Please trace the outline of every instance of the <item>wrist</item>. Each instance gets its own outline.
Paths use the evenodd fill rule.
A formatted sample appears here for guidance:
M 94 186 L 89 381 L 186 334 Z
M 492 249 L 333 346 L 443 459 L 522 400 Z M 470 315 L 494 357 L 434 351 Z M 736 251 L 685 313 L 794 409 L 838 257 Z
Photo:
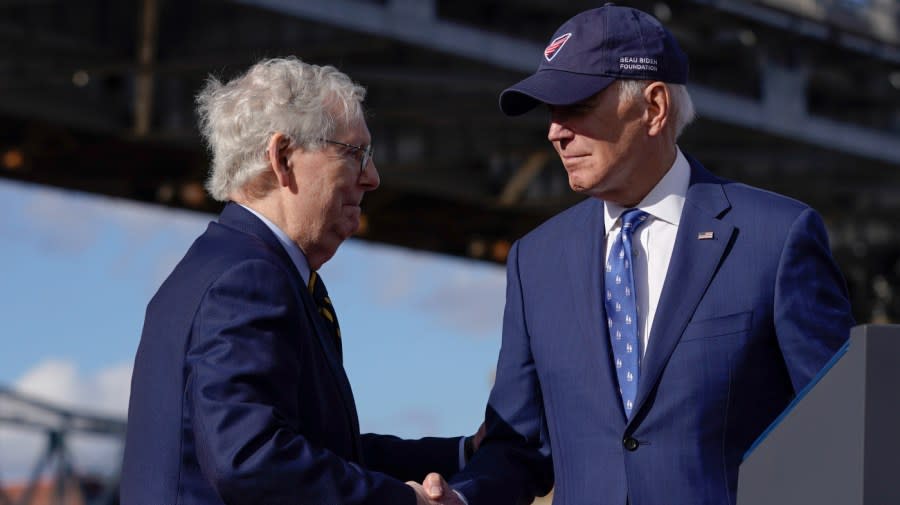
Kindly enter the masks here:
M 464 438 L 464 459 L 466 463 L 471 459 L 474 454 L 475 450 L 474 443 L 474 436 L 468 436 Z

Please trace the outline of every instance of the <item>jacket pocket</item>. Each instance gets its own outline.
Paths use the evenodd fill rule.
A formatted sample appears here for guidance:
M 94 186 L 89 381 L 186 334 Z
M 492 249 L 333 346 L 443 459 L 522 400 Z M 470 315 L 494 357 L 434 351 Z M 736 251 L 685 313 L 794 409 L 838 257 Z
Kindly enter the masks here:
M 718 337 L 728 335 L 745 332 L 751 328 L 752 318 L 752 311 L 748 311 L 740 313 L 697 321 L 689 323 L 683 334 L 681 341 Z

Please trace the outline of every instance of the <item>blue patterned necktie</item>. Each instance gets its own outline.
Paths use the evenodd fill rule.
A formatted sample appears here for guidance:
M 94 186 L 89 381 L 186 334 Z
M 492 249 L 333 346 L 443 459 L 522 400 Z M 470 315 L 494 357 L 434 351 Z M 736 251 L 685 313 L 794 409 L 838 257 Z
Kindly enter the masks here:
M 647 213 L 637 209 L 627 209 L 621 216 L 621 230 L 610 250 L 605 267 L 605 302 L 609 332 L 617 375 L 626 416 L 630 419 L 637 390 L 640 364 L 640 348 L 638 342 L 637 315 L 634 282 L 632 266 L 632 236 L 635 231 L 649 217 Z

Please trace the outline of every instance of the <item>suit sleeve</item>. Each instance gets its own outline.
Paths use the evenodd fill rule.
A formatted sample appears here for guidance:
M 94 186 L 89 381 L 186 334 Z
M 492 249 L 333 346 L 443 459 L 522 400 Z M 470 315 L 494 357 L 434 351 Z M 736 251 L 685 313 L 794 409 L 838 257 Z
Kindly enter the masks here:
M 401 482 L 342 459 L 328 450 L 311 444 L 304 436 L 298 415 L 300 409 L 317 407 L 301 404 L 296 370 L 302 366 L 300 350 L 311 341 L 298 333 L 307 327 L 298 320 L 304 312 L 283 269 L 263 260 L 251 260 L 233 267 L 214 282 L 201 303 L 194 321 L 193 336 L 187 355 L 188 380 L 185 408 L 192 411 L 194 437 L 200 469 L 226 504 L 353 504 L 416 503 L 413 490 Z
M 519 272 L 519 242 L 510 249 L 507 267 L 507 297 L 503 323 L 503 333 L 495 380 L 485 414 L 486 436 L 481 446 L 464 470 L 452 480 L 453 487 L 462 493 L 471 505 L 530 504 L 535 496 L 547 494 L 554 483 L 548 435 L 539 380 L 531 351 L 524 307 L 524 300 Z
M 774 309 L 776 334 L 796 393 L 803 389 L 848 338 L 850 329 L 854 323 L 845 282 L 831 254 L 826 231 L 819 215 L 813 209 L 806 209 L 796 219 L 789 230 L 778 268 L 775 290 Z
M 459 463 L 460 437 L 446 438 L 428 437 L 416 440 L 405 440 L 394 436 L 373 434 L 363 434 L 362 439 L 364 462 L 368 469 L 385 473 L 401 481 L 409 481 L 422 482 L 428 473 L 436 472 L 449 479 L 460 470 Z

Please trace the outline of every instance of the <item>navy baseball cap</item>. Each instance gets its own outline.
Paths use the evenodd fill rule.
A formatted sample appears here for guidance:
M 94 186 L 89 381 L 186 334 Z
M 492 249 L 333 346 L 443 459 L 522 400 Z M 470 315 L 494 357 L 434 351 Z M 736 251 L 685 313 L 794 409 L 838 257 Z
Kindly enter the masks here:
M 688 60 L 671 33 L 651 15 L 632 8 L 607 4 L 602 7 L 585 11 L 571 18 L 558 29 L 545 49 L 537 72 L 503 91 L 500 96 L 500 108 L 506 115 L 515 116 L 529 111 L 540 103 L 555 105 L 570 105 L 584 100 L 601 91 L 618 79 L 652 80 L 686 85 L 688 74 Z

